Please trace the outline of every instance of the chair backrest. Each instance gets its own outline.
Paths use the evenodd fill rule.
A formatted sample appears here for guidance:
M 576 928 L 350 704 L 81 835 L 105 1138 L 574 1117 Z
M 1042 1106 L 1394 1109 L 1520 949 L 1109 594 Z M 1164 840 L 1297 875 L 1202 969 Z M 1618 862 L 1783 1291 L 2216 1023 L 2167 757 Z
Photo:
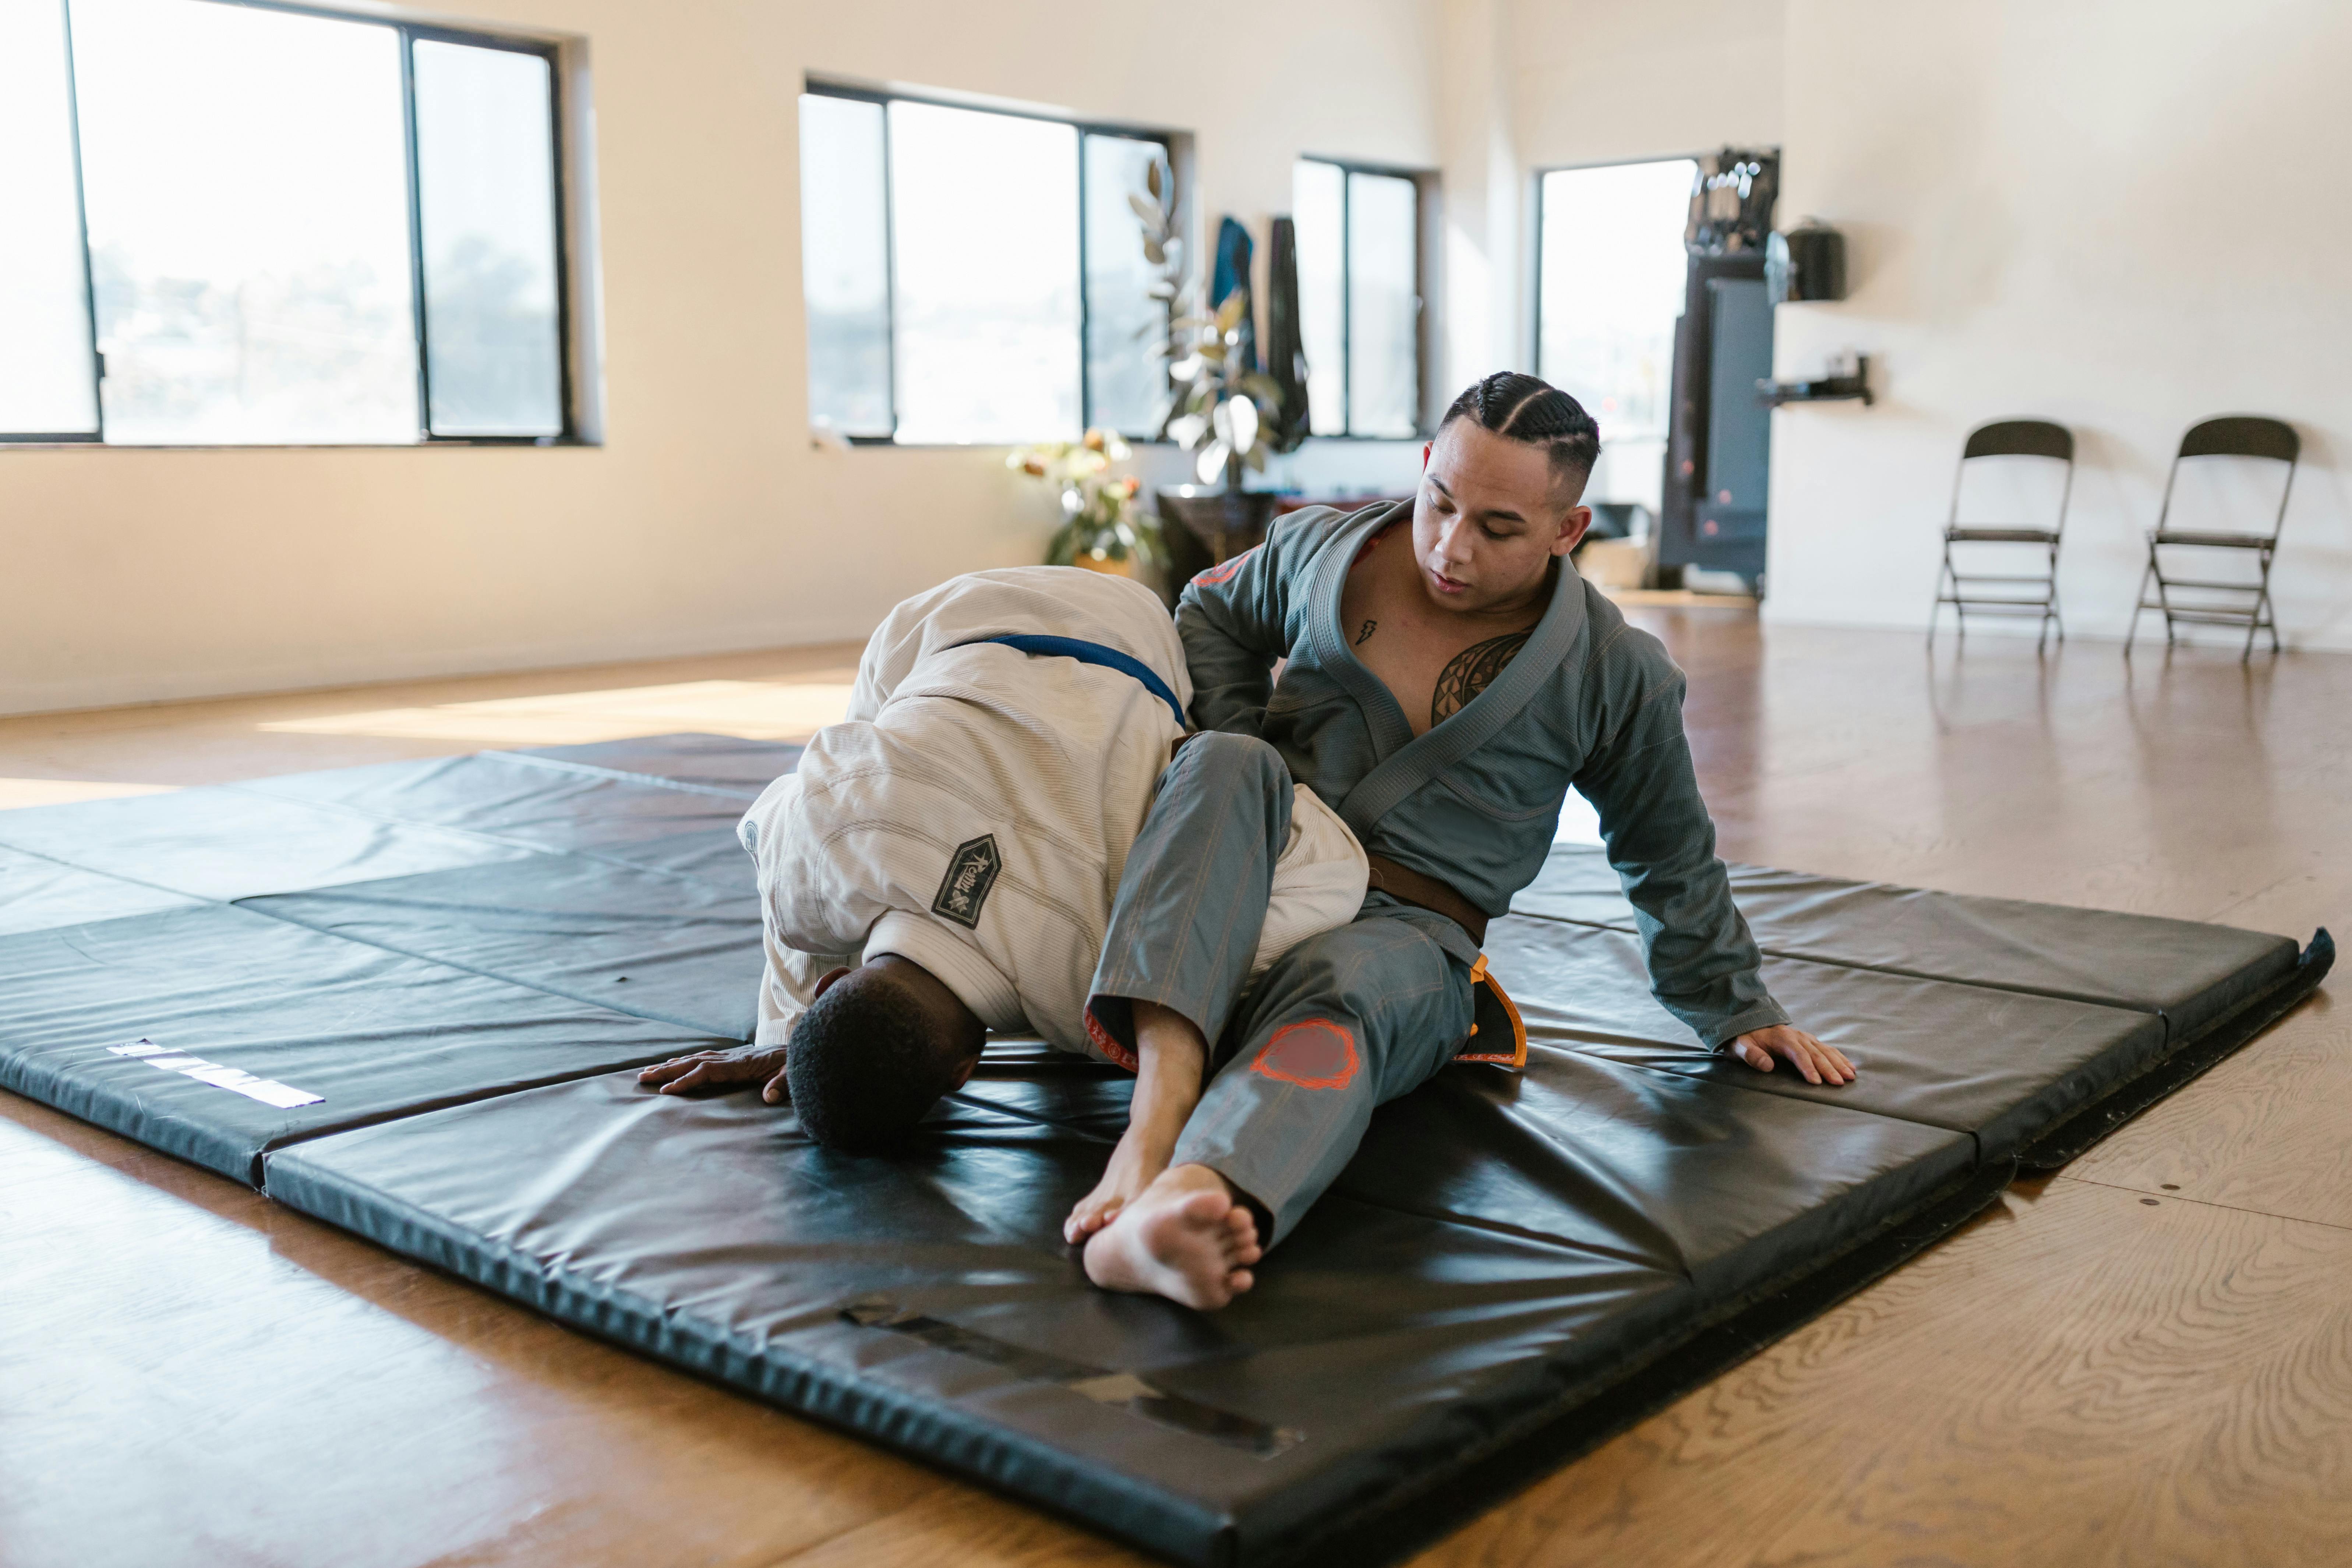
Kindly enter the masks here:
M 2047 421 L 2019 419 L 1989 423 L 1972 431 L 1965 442 L 1961 460 L 1999 456 L 2028 456 L 2052 458 L 2071 463 L 2074 457 L 2074 437 L 2065 426 Z
M 2262 458 L 2294 464 L 2299 457 L 2299 437 L 2291 426 L 2276 419 L 2251 415 L 2214 417 L 2191 426 L 2181 438 L 2178 458 L 2217 456 Z
M 2063 531 L 2071 497 L 2074 440 L 2068 427 L 2046 420 L 2015 419 L 1990 422 L 1976 428 L 1966 437 L 1958 467 L 1948 527 L 1958 524 L 1970 463 L 1976 459 L 2019 457 L 2051 459 L 2065 464 L 2054 521 L 2048 525 L 2053 531 Z

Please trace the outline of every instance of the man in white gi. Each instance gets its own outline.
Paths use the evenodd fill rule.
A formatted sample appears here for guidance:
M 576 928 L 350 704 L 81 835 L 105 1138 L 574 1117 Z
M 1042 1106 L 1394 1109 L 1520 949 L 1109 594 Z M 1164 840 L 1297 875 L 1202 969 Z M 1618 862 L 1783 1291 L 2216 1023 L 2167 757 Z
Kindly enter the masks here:
M 898 605 L 867 644 L 846 719 L 814 736 L 794 772 L 773 782 L 738 830 L 757 868 L 767 957 L 754 1043 L 647 1068 L 640 1080 L 667 1093 L 757 1082 L 771 1103 L 791 1098 L 809 1135 L 831 1147 L 871 1149 L 907 1131 L 977 1065 L 984 1031 L 1035 1033 L 1057 1047 L 1137 1069 L 1138 1057 L 1092 1021 L 1087 1005 L 1119 879 L 1176 745 L 1192 694 L 1182 647 L 1165 607 L 1139 584 L 1078 569 L 1032 566 L 968 574 Z M 1231 847 L 1233 859 L 1273 868 L 1232 878 L 1216 896 L 1255 905 L 1246 918 L 1205 924 L 1256 933 L 1250 966 L 1261 970 L 1297 941 L 1347 924 L 1364 900 L 1369 866 L 1353 835 L 1330 807 L 1276 772 L 1244 786 L 1280 795 L 1264 803 L 1276 842 Z M 1213 1235 L 1222 1268 L 1174 1284 L 1215 1304 L 1249 1286 L 1259 1248 L 1247 1206 L 1202 1203 L 1121 1230 L 1131 1241 L 1100 1283 L 1171 1293 L 1155 1252 L 1183 1253 L 1190 1276 L 1200 1275 L 1202 1235 Z M 1162 1165 L 1202 1086 L 1145 1074 L 1138 1082 L 1129 1125 L 1100 1187 L 1072 1214 L 1068 1237 L 1083 1240 L 1117 1217 L 1140 1171 Z M 1223 802 L 1201 802 L 1205 819 L 1235 817 Z

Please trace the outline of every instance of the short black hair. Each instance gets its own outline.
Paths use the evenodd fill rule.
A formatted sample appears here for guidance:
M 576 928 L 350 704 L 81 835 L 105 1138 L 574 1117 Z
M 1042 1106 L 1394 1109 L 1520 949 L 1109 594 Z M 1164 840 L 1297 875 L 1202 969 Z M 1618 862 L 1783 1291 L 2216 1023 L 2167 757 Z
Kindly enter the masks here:
M 912 1129 L 955 1081 L 971 1052 L 919 999 L 888 974 L 859 969 L 827 989 L 798 1021 L 788 1041 L 785 1068 L 790 1095 L 802 1130 L 819 1144 L 844 1152 L 867 1152 L 888 1146 Z
M 1439 429 L 1459 417 L 1466 417 L 1492 434 L 1545 448 L 1557 481 L 1570 483 L 1574 496 L 1580 496 L 1601 451 L 1598 424 L 1573 397 L 1538 378 L 1520 373 L 1502 372 L 1486 376 L 1458 395 L 1447 409 Z

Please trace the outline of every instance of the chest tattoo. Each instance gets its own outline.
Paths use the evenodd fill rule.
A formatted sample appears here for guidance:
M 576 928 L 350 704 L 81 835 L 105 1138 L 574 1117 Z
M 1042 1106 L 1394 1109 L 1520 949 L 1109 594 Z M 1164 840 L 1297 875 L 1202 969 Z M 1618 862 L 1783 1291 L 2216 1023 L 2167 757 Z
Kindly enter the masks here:
M 1354 639 L 1354 646 L 1360 646 L 1372 635 L 1377 626 L 1377 619 L 1367 619 L 1363 623 L 1358 637 Z
M 1439 676 L 1433 691 L 1430 722 L 1433 727 L 1468 704 L 1496 678 L 1531 635 L 1523 631 L 1494 637 L 1464 650 L 1448 662 Z

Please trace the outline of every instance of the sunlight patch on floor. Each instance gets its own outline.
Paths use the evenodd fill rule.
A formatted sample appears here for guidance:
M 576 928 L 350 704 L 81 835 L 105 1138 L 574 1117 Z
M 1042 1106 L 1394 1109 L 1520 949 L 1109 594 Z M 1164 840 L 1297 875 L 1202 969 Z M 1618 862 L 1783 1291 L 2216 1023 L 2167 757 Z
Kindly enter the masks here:
M 0 778 L 0 810 L 168 792 L 179 786 L 106 781 L 69 780 L 29 778 Z
M 338 713 L 266 722 L 258 728 L 275 732 L 377 736 L 458 742 L 485 746 L 533 746 L 590 742 L 677 731 L 713 732 L 756 740 L 798 741 L 844 718 L 853 688 L 845 683 L 786 684 L 740 680 L 707 680 L 667 685 Z

